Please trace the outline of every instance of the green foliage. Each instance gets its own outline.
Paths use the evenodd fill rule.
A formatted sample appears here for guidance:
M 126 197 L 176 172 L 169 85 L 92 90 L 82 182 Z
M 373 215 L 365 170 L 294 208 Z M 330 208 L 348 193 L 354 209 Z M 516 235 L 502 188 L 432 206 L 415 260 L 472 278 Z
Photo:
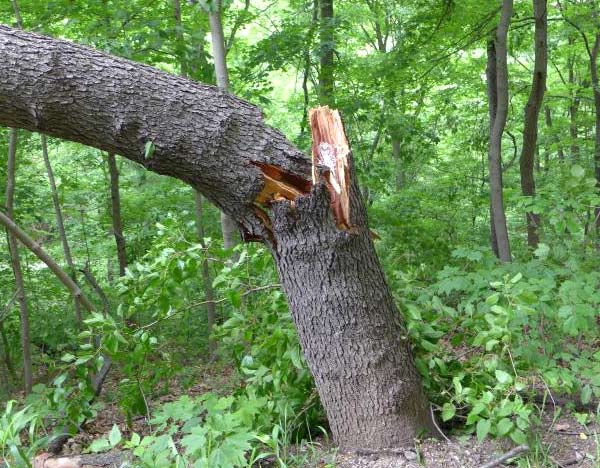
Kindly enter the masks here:
M 30 405 L 19 408 L 16 401 L 11 400 L 6 403 L 3 414 L 0 417 L 0 459 L 7 463 L 7 467 L 32 467 L 31 462 L 37 451 L 47 442 L 47 438 L 38 436 L 38 428 L 43 425 L 43 417 Z M 25 434 L 25 438 L 21 436 Z

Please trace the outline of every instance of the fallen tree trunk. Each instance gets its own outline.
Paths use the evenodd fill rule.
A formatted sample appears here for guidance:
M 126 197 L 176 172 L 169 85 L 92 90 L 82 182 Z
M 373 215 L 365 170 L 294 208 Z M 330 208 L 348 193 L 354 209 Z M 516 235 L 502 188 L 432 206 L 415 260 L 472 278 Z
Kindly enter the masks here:
M 248 239 L 261 239 L 272 252 L 285 290 L 301 344 L 327 414 L 335 441 L 344 449 L 377 449 L 408 445 L 424 429 L 434 430 L 429 406 L 414 364 L 406 331 L 389 290 L 371 240 L 365 210 L 355 178 L 350 150 L 338 115 L 325 108 L 312 115 L 315 166 L 279 132 L 263 124 L 260 109 L 225 92 L 64 41 L 60 41 L 0 26 L 0 124 L 47 133 L 122 155 L 155 172 L 176 177 L 193 186 L 236 221 Z

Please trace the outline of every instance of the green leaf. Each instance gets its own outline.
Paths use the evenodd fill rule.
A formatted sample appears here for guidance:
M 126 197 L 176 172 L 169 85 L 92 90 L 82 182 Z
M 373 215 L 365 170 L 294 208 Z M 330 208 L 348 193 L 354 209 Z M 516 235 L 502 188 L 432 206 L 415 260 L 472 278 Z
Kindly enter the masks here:
M 456 408 L 453 403 L 448 402 L 443 405 L 442 410 L 442 417 L 443 421 L 447 421 L 453 418 L 456 412 Z
M 497 369 L 495 372 L 495 376 L 497 380 L 500 384 L 510 384 L 513 380 L 511 375 L 504 371 Z
M 109 436 L 108 440 L 110 444 L 110 446 L 114 448 L 115 447 L 121 442 L 122 436 L 118 426 L 114 424 L 109 434 Z
M 476 432 L 478 441 L 481 442 L 483 441 L 489 432 L 491 428 L 491 421 L 488 419 L 482 419 L 478 421 L 476 428 Z
M 520 281 L 523 277 L 522 273 L 518 273 L 512 278 L 511 278 L 510 282 L 513 284 L 515 284 Z
M 503 418 L 498 422 L 497 427 L 497 431 L 499 436 L 504 436 L 509 433 L 512 428 L 514 427 L 514 423 L 508 418 Z
M 90 445 L 88 449 L 92 452 L 96 453 L 105 451 L 110 449 L 111 445 L 108 439 L 106 438 L 95 439 Z

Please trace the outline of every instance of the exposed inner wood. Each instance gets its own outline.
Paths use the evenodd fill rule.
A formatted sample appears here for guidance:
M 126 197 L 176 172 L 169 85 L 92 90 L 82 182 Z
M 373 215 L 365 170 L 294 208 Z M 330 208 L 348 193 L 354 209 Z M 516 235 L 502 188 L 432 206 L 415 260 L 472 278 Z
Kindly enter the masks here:
M 339 229 L 350 229 L 350 208 L 349 193 L 350 183 L 348 159 L 350 150 L 339 112 L 325 106 L 312 109 L 309 114 L 313 138 L 312 153 L 312 182 L 285 171 L 276 166 L 258 162 L 252 162 L 263 171 L 264 185 L 261 191 L 255 199 L 255 203 L 259 206 L 267 208 L 273 201 L 286 200 L 293 201 L 298 197 L 309 193 L 313 185 L 323 178 L 330 193 L 332 210 Z
M 327 106 L 311 109 L 309 116 L 313 140 L 312 151 L 312 171 L 313 183 L 317 182 L 320 176 L 319 169 L 324 168 L 320 177 L 324 177 L 330 192 L 333 212 L 339 227 L 347 229 L 350 225 L 350 199 L 349 195 L 350 183 L 348 158 L 350 150 L 341 119 L 338 110 L 332 110 Z

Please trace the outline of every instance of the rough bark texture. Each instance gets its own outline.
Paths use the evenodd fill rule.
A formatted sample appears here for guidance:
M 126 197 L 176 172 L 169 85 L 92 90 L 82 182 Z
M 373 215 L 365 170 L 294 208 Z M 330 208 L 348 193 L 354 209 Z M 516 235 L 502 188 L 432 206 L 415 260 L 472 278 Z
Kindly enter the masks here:
M 335 40 L 334 13 L 333 0 L 319 0 L 320 6 L 320 49 L 319 53 L 320 57 L 319 82 L 319 101 L 321 105 L 333 105 L 334 85 L 334 62 Z
M 126 249 L 126 241 L 123 233 L 120 196 L 119 174 L 114 153 L 109 153 L 107 160 L 109 169 L 110 179 L 111 207 L 111 217 L 113 229 L 113 234 L 115 239 L 117 251 L 117 255 L 119 267 L 119 275 L 124 277 L 128 263 Z
M 494 230 L 500 261 L 511 262 L 511 256 L 503 198 L 502 173 L 501 167 L 502 139 L 508 113 L 508 78 L 507 55 L 507 36 L 513 8 L 513 0 L 504 0 L 501 15 L 494 42 L 496 89 L 496 111 L 491 130 L 488 157 L 490 185 L 490 194 L 491 208 Z M 488 46 L 488 65 L 490 60 L 490 50 Z M 488 76 L 492 73 L 488 71 Z
M 544 97 L 547 73 L 547 0 L 533 0 L 535 23 L 535 32 L 534 36 L 535 46 L 535 58 L 531 91 L 525 109 L 522 152 L 520 158 L 520 175 L 522 194 L 534 198 L 536 191 L 534 173 L 534 165 L 536 148 L 538 136 L 538 119 Z M 540 216 L 532 212 L 526 212 L 528 246 L 536 249 L 539 242 L 539 235 L 538 230 L 540 222 Z
M 352 232 L 340 230 L 330 208 L 330 193 L 322 181 L 315 185 L 311 193 L 296 200 L 295 204 L 285 201 L 275 203 L 273 231 L 277 242 L 276 255 L 280 278 L 288 296 L 291 312 L 297 327 L 305 356 L 312 372 L 337 443 L 344 449 L 367 447 L 388 447 L 410 444 L 416 426 L 432 430 L 428 402 L 423 396 L 420 379 L 412 361 L 410 343 L 390 294 L 370 237 L 365 210 L 351 166 L 350 175 L 350 223 Z M 334 147 L 340 143 L 329 141 Z
M 61 208 L 53 171 L 48 152 L 47 139 L 45 135 L 40 135 L 42 148 L 43 157 L 49 181 L 54 208 L 56 221 L 66 263 L 71 277 L 74 282 L 77 282 L 74 263 L 72 257 L 70 248 L 67 237 Z M 76 297 L 73 300 L 76 319 L 80 329 L 82 325 L 82 319 L 81 306 Z
M 7 229 L 8 239 L 8 245 L 12 268 L 15 279 L 16 295 L 19 306 L 20 316 L 21 338 L 23 365 L 23 376 L 24 390 L 26 395 L 30 393 L 33 385 L 33 381 L 30 338 L 29 315 L 28 307 L 17 240 L 13 232 Z M 14 219 L 14 200 L 16 161 L 16 155 L 18 135 L 16 128 L 11 128 L 9 132 L 9 150 L 7 166 L 6 207 L 6 217 L 11 220 Z M 5 216 L 1 211 L 0 215 Z
M 264 238 L 268 233 L 261 217 L 255 213 L 254 201 L 263 186 L 263 173 L 254 163 L 261 162 L 271 164 L 310 180 L 311 162 L 278 131 L 265 125 L 260 110 L 246 102 L 214 87 L 197 83 L 161 72 L 153 68 L 114 57 L 65 41 L 60 41 L 0 26 L 0 123 L 4 125 L 13 125 L 33 131 L 45 131 L 50 135 L 75 141 L 126 157 L 155 172 L 178 178 L 198 189 L 214 203 L 233 217 L 251 233 Z M 146 142 L 152 142 L 155 149 L 151 157 L 144 158 Z
M 496 54 L 495 45 L 493 40 L 487 41 L 487 54 L 486 81 L 488 102 L 489 124 L 489 135 L 491 136 L 497 110 L 497 86 L 496 63 Z M 499 258 L 498 244 L 496 236 L 496 230 L 494 222 L 494 208 L 490 198 L 489 220 L 490 222 L 490 245 L 495 256 Z M 488 174 L 499 174 L 500 180 L 500 185 L 502 188 L 502 169 L 501 160 L 497 162 L 497 167 L 492 168 L 492 162 L 488 160 Z M 489 180 L 491 194 L 492 181 L 490 175 Z
M 241 224 L 250 236 L 261 238 L 272 251 L 285 288 L 301 342 L 329 418 L 334 438 L 344 448 L 379 448 L 410 444 L 422 428 L 432 428 L 429 408 L 413 363 L 408 338 L 390 293 L 370 239 L 364 210 L 354 176 L 350 177 L 350 227 L 341 230 L 334 219 L 328 191 L 321 180 L 311 192 L 311 162 L 277 131 L 263 124 L 259 109 L 214 87 L 199 84 L 63 41 L 58 41 L 0 26 L 0 124 L 24 127 L 79 142 L 122 155 L 154 171 L 176 177 L 192 185 Z M 155 152 L 146 160 L 144 146 L 152 141 Z

